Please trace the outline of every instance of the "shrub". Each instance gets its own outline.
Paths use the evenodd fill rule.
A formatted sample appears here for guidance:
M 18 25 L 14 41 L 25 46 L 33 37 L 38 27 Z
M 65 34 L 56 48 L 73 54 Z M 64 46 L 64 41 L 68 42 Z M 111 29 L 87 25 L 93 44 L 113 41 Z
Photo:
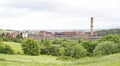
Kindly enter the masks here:
M 78 43 L 82 43 L 83 41 L 83 39 L 81 37 L 78 41 Z
M 93 51 L 95 48 L 97 44 L 98 43 L 90 41 L 86 41 L 82 43 L 82 45 L 86 50 L 87 48 L 87 54 L 88 56 L 92 56 Z
M 41 54 L 45 54 L 50 55 L 50 50 L 52 46 L 52 45 L 51 41 L 46 39 L 47 40 L 43 40 L 42 43 Z
M 79 43 L 75 42 L 69 41 L 64 41 L 61 43 L 61 47 L 64 47 L 65 53 L 64 55 L 67 56 L 72 56 L 72 52 L 74 47 L 75 46 Z
M 87 51 L 84 47 L 80 45 L 77 45 L 74 47 L 73 48 L 72 56 L 73 55 L 72 57 L 77 58 L 85 57 L 87 53 Z
M 117 44 L 111 41 L 104 41 L 106 42 L 99 43 L 95 48 L 93 54 L 97 56 L 107 55 L 112 54 L 118 52 L 118 47 L 117 49 L 118 45 Z
M 0 53 L 11 54 L 15 53 L 14 52 L 10 46 L 6 45 L 1 42 L 0 43 Z
M 99 42 L 108 41 L 112 41 L 116 43 L 120 43 L 120 35 L 115 35 L 117 34 L 113 35 L 109 35 L 104 37 L 99 40 Z
M 40 53 L 40 45 L 37 43 L 39 42 L 34 40 L 28 39 L 22 44 L 22 47 L 24 54 L 31 55 L 39 55 Z
M 63 42 L 61 46 L 65 48 L 61 49 L 65 51 L 62 52 L 63 55 L 63 52 L 65 56 L 70 56 L 71 57 L 78 58 L 86 56 L 87 50 L 82 46 L 76 42 L 71 41 L 73 42 L 69 41 L 70 42 L 64 41 L 66 42 Z
M 51 46 L 49 49 L 50 55 L 57 56 L 59 55 L 59 46 Z
M 9 38 L 4 36 L 3 38 L 2 36 L 2 40 L 5 41 L 9 41 L 10 39 Z
M 60 47 L 59 50 L 59 54 L 60 56 L 64 56 L 65 52 L 65 48 L 64 47 Z
M 64 39 L 60 39 L 56 38 L 58 39 L 53 40 L 53 44 L 61 44 L 61 43 L 63 40 Z

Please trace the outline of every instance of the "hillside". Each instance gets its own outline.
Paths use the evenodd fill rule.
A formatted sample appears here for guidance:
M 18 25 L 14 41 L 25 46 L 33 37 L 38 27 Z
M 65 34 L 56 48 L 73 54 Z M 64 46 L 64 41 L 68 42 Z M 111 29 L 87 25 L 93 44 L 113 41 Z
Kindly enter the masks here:
M 110 34 L 120 34 L 120 29 L 110 29 L 108 30 L 100 30 L 95 32 L 97 32 L 99 36 L 104 36 Z
M 13 30 L 6 30 L 0 29 L 0 34 L 4 33 L 13 32 Z

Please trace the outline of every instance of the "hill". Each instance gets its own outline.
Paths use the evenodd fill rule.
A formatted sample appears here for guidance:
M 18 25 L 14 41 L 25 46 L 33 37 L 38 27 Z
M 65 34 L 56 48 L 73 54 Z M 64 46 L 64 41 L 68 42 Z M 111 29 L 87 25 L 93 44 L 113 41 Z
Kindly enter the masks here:
M 99 36 L 104 36 L 110 34 L 120 34 L 120 29 L 110 29 L 108 30 L 100 30 L 95 32 L 97 32 Z
M 0 34 L 4 33 L 13 32 L 13 30 L 6 30 L 0 29 Z

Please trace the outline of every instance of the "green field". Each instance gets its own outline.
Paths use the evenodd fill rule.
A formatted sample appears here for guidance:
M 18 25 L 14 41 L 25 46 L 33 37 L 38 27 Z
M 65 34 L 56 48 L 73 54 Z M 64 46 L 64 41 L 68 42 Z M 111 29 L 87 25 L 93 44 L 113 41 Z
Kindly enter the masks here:
M 21 55 L 12 55 L 4 54 L 0 54 L 0 66 L 120 66 L 120 53 L 116 54 L 110 55 L 109 56 L 99 57 L 87 57 L 72 61 L 68 61 L 56 60 L 57 57 L 44 55 L 36 56 Z
M 61 60 L 57 60 L 56 61 L 57 57 L 48 55 L 44 55 L 34 56 L 25 55 L 21 54 L 21 55 L 16 54 L 12 55 L 8 54 L 0 54 L 0 66 L 120 66 L 120 53 L 115 54 L 101 57 L 86 57 L 76 60 L 68 60 L 70 61 L 66 60 L 66 61 Z M 22 53 L 21 45 L 20 43 L 8 42 L 4 42 L 4 44 L 6 44 L 10 46 L 14 49 L 16 53 L 20 52 Z

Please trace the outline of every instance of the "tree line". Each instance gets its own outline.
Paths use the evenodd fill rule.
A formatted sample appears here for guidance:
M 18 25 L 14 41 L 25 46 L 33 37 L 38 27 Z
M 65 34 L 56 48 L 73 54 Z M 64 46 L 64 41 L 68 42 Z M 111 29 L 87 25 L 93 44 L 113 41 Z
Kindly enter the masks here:
M 24 54 L 28 55 L 32 55 L 34 56 L 42 54 L 43 55 L 50 55 L 62 57 L 66 57 L 79 58 L 89 56 L 102 56 L 111 54 L 118 53 L 120 52 L 120 34 L 115 34 L 113 35 L 109 35 L 105 36 L 97 41 L 86 41 L 82 39 L 76 40 L 60 39 L 58 38 L 53 40 L 49 40 L 47 39 L 39 41 L 31 39 L 22 39 L 21 46 L 24 53 Z M 9 46 L 8 48 L 7 46 L 2 44 L 2 40 L 0 43 L 0 53 L 9 53 L 7 54 L 11 53 L 12 55 L 12 51 Z M 11 50 L 8 52 L 6 51 Z M 6 52 L 3 52 L 4 51 Z

